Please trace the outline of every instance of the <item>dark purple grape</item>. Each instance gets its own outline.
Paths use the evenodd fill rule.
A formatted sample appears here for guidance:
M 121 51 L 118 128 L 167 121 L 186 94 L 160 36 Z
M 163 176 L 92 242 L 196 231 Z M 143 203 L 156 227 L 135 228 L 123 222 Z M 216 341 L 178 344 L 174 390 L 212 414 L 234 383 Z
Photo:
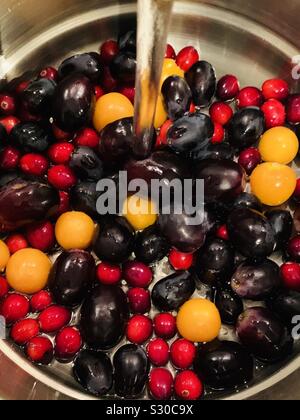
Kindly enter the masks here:
M 214 132 L 214 126 L 210 118 L 206 115 L 202 113 L 195 113 L 186 115 L 174 122 L 167 134 L 167 140 L 169 147 L 177 153 L 182 154 L 188 158 L 199 159 L 203 158 L 207 156 L 207 149 L 211 142 Z
M 74 210 L 82 212 L 87 214 L 93 218 L 97 218 L 99 216 L 96 208 L 97 200 L 100 196 L 100 192 L 97 192 L 97 182 L 78 182 L 76 186 L 72 189 L 70 194 L 72 207 Z
M 83 180 L 98 181 L 102 179 L 103 173 L 103 166 L 102 162 L 96 154 L 92 148 L 80 146 L 75 149 L 72 155 L 70 160 L 69 165 L 74 171 L 79 178 Z
M 92 83 L 99 84 L 100 79 L 102 74 L 102 67 L 100 55 L 94 52 L 89 53 L 85 53 L 76 55 L 66 59 L 59 67 L 58 71 L 59 81 L 71 75 L 76 74 L 81 74 L 89 78 Z
M 229 242 L 221 239 L 212 237 L 213 238 L 208 238 L 203 248 L 200 249 L 196 264 L 196 271 L 201 282 L 215 287 L 218 283 L 228 281 L 234 269 L 234 251 Z
M 94 250 L 99 259 L 105 261 L 118 264 L 123 263 L 129 258 L 133 251 L 134 247 L 134 233 L 131 227 L 126 220 L 120 217 L 110 217 L 102 223 L 99 233 L 94 245 Z
M 92 290 L 84 302 L 81 310 L 80 329 L 82 333 L 83 339 L 89 347 L 95 350 L 107 350 L 116 346 L 124 336 L 126 324 L 129 316 L 129 309 L 126 295 L 120 287 L 114 286 L 99 285 Z
M 271 296 L 280 287 L 281 282 L 279 266 L 274 262 L 270 260 L 265 260 L 261 262 L 244 262 L 240 265 L 237 268 L 231 279 L 231 285 L 234 292 L 241 298 L 257 301 L 263 300 Z
M 51 140 L 49 132 L 46 127 L 39 123 L 35 122 L 27 122 L 25 123 L 20 123 L 13 128 L 10 135 L 10 142 L 25 153 L 29 153 L 34 152 L 40 153 L 45 152 L 48 148 L 50 144 Z
M 285 210 L 272 210 L 265 213 L 265 215 L 268 219 L 272 226 L 275 233 L 275 237 L 276 243 L 275 250 L 283 249 L 291 237 L 293 229 L 293 219 L 290 212 Z
M 170 247 L 165 238 L 161 234 L 157 226 L 150 226 L 150 227 L 141 232 L 137 234 L 134 251 L 137 259 L 139 261 L 149 264 L 162 260 L 169 253 Z
M 245 173 L 241 166 L 235 162 L 230 160 L 218 160 L 208 159 L 202 161 L 196 166 L 195 173 L 197 179 L 204 179 L 205 197 L 205 202 L 210 203 L 214 202 L 219 203 L 225 203 L 230 202 L 237 197 L 244 191 L 246 184 L 246 180 Z
M 0 123 L 0 143 L 3 144 L 7 141 L 7 132 L 4 126 Z
M 185 302 L 189 300 L 195 291 L 196 287 L 195 282 L 195 276 L 187 271 L 181 271 L 171 275 L 163 279 L 156 283 L 152 291 L 152 299 L 153 303 L 158 310 L 163 311 L 169 311 L 178 310 Z
M 12 181 L 20 177 L 21 176 L 19 172 L 15 171 L 13 172 L 6 173 L 2 174 L 1 172 L 0 177 L 0 188 L 4 187 L 6 185 Z
M 126 84 L 131 84 L 135 82 L 136 68 L 136 54 L 128 51 L 122 51 L 115 56 L 110 66 L 111 73 L 114 78 L 120 82 Z
M 215 225 L 215 221 L 211 214 L 204 210 L 198 215 L 202 221 L 200 224 L 191 223 L 191 216 L 187 215 L 184 211 L 180 214 L 176 214 L 171 211 L 171 214 L 160 214 L 159 219 L 159 226 L 162 233 L 170 245 L 182 252 L 189 253 L 194 253 L 204 245 L 208 233 L 212 230 Z
M 67 252 L 63 252 L 58 258 L 53 266 L 49 279 L 49 288 L 57 304 L 71 307 L 75 307 L 80 305 L 86 297 L 95 280 L 95 272 L 96 268 L 95 261 L 91 254 L 88 252 L 80 250 L 72 250 Z
M 194 104 L 197 106 L 205 108 L 205 107 L 209 106 L 215 94 L 217 85 L 216 74 L 215 70 L 209 62 L 203 61 L 199 61 L 192 66 L 185 75 L 185 77 L 192 91 Z
M 237 325 L 237 333 L 243 345 L 258 359 L 264 362 L 271 363 L 276 363 L 286 358 L 292 351 L 294 342 L 287 328 L 282 323 L 269 309 L 257 307 L 248 309 L 240 316 Z
M 137 46 L 136 39 L 137 37 L 136 30 L 132 30 L 120 35 L 118 40 L 118 44 L 121 51 L 129 51 L 135 53 L 136 53 L 136 44 Z
M 129 344 L 120 348 L 117 352 L 114 357 L 113 363 L 115 371 L 115 389 L 117 396 L 129 399 L 138 397 L 144 390 L 147 382 L 150 368 L 149 360 L 143 348 L 133 344 Z
M 106 126 L 103 130 L 101 134 L 101 140 L 99 144 L 99 152 L 104 161 L 107 166 L 114 167 L 115 165 L 124 161 L 129 157 L 131 152 L 134 139 L 133 122 L 133 118 L 125 118 L 112 123 Z
M 24 101 L 28 108 L 28 110 L 34 114 L 49 115 L 51 114 L 51 110 L 52 100 L 54 96 L 56 88 L 56 84 L 55 81 L 48 79 L 43 79 L 43 78 L 34 81 L 26 88 L 22 95 Z
M 240 110 L 234 115 L 229 124 L 228 131 L 228 139 L 231 144 L 235 147 L 240 150 L 244 149 L 253 145 L 260 139 L 265 130 L 265 119 L 264 114 L 259 108 L 249 107 Z
M 220 313 L 221 318 L 223 323 L 227 325 L 235 325 L 239 316 L 243 312 L 244 308 L 242 300 L 235 294 L 231 291 L 225 288 L 221 288 L 216 291 L 214 302 Z
M 88 77 L 78 74 L 72 74 L 58 84 L 54 98 L 53 105 L 53 112 L 55 121 L 59 128 L 67 132 L 74 132 L 89 125 L 92 119 L 95 100 L 94 88 Z
M 262 259 L 271 255 L 275 247 L 275 235 L 272 226 L 264 216 L 257 211 L 247 208 L 239 208 L 232 211 L 228 219 L 227 226 L 230 238 L 235 248 L 247 258 L 256 259 Z
M 162 93 L 168 114 L 169 118 L 172 120 L 176 120 L 182 117 L 185 113 L 189 111 L 192 100 L 192 93 L 190 88 L 186 81 L 182 78 L 178 76 L 171 76 L 164 81 L 162 88 Z
M 187 179 L 192 177 L 186 161 L 179 157 L 168 151 L 156 151 L 147 159 L 139 161 L 131 160 L 126 163 L 125 168 L 127 172 L 129 182 L 136 179 L 144 179 L 150 186 L 153 179 L 164 180 L 164 185 L 169 186 L 171 180 L 178 179 Z
M 56 211 L 60 202 L 58 191 L 49 185 L 38 181 L 28 181 L 21 178 L 17 178 L 0 188 L 0 232 L 11 232 L 23 227 L 31 223 L 44 220 Z
M 256 210 L 262 213 L 263 207 L 261 203 L 257 197 L 252 194 L 250 194 L 245 192 L 243 193 L 242 193 L 234 200 L 232 208 L 234 209 L 241 208 L 249 208 L 253 210 Z
M 234 150 L 230 144 L 223 142 L 224 143 L 216 144 L 209 144 L 206 150 L 206 154 L 205 159 L 227 160 L 233 160 L 234 156 Z
M 108 356 L 104 353 L 88 350 L 84 350 L 79 353 L 74 363 L 73 374 L 75 379 L 85 390 L 96 397 L 104 396 L 113 388 L 113 369 L 112 364 Z
M 267 305 L 271 311 L 277 314 L 280 318 L 280 319 L 285 321 L 288 327 L 291 327 L 293 318 L 300 315 L 300 293 L 295 291 L 289 290 L 283 290 L 278 293 L 267 300 Z
M 253 379 L 254 373 L 254 362 L 253 358 L 244 347 L 237 343 L 226 341 L 221 342 L 217 340 L 216 341 L 200 346 L 198 352 L 195 364 L 195 371 L 208 387 L 217 390 L 233 390 L 241 386 L 245 385 Z

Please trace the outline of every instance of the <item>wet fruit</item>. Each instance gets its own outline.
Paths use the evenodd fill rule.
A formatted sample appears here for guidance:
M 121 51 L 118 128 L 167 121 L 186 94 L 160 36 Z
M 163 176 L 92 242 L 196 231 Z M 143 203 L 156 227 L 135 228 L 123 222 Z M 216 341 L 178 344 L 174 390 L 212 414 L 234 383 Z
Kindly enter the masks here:
M 225 287 L 220 287 L 216 292 L 214 302 L 220 314 L 222 322 L 227 325 L 235 325 L 239 316 L 243 311 L 244 307 L 241 298 L 234 293 L 230 290 Z
M 106 350 L 112 348 L 121 341 L 124 336 L 126 324 L 128 318 L 129 310 L 126 296 L 122 289 L 116 286 L 99 285 L 91 291 L 85 300 L 81 309 L 81 314 L 80 329 L 84 340 L 90 348 L 97 350 Z
M 280 79 L 272 79 L 265 81 L 262 87 L 262 91 L 263 95 L 266 100 L 271 99 L 278 99 L 276 100 L 282 101 L 286 99 L 289 95 L 289 87 L 288 83 L 284 80 Z
M 74 139 L 74 143 L 78 146 L 91 147 L 89 148 L 95 149 L 99 146 L 100 138 L 99 134 L 93 129 L 91 128 L 84 128 L 78 132 L 77 133 Z
M 278 315 L 281 319 L 285 321 L 288 326 L 292 324 L 293 318 L 299 316 L 300 304 L 300 293 L 296 291 L 290 290 L 283 290 L 268 300 L 267 303 L 268 308 Z
M 45 152 L 49 146 L 51 141 L 50 136 L 48 129 L 41 124 L 36 122 L 26 122 L 24 123 L 20 123 L 13 128 L 10 134 L 10 138 L 11 144 L 15 146 L 24 152 L 27 153 L 35 152 L 40 153 Z
M 258 141 L 265 130 L 265 120 L 263 112 L 259 109 L 254 107 L 249 107 L 240 110 L 234 115 L 229 124 L 228 131 L 228 137 L 230 144 L 231 144 L 238 149 L 242 150 L 253 145 Z
M 126 84 L 134 84 L 135 80 L 136 70 L 136 53 L 129 51 L 120 51 L 113 59 L 110 64 L 110 70 L 113 77 L 120 82 Z
M 300 293 L 300 265 L 297 263 L 286 263 L 281 266 L 280 272 L 281 270 L 281 276 L 285 287 L 290 290 L 299 291 Z
M 71 156 L 69 164 L 70 167 L 78 177 L 82 180 L 98 181 L 102 178 L 103 174 L 103 164 L 93 149 L 89 148 L 90 147 L 78 146 L 74 151 Z
M 29 313 L 30 307 L 28 299 L 24 296 L 14 293 L 10 294 L 2 301 L 0 311 L 1 315 L 5 318 L 7 325 L 10 325 L 26 317 Z
M 299 94 L 295 94 L 290 96 L 287 101 L 286 107 L 287 117 L 288 122 L 293 123 L 291 124 L 296 124 L 300 123 L 300 96 Z
M 140 197 L 134 196 L 130 196 L 125 202 L 123 206 L 123 215 L 131 226 L 137 231 L 143 230 L 155 224 L 157 220 L 158 216 L 157 212 L 157 208 L 154 202 Z
M 197 375 L 192 371 L 185 371 L 178 373 L 175 379 L 175 383 L 174 387 L 177 397 L 183 400 L 198 400 L 202 396 L 204 388 L 202 383 Z
M 67 309 L 61 306 L 54 305 L 47 308 L 41 312 L 38 318 L 38 321 L 42 332 L 47 333 L 52 333 L 56 332 L 60 330 L 67 325 L 68 325 L 71 319 L 71 312 Z
M 97 190 L 97 183 L 92 181 L 86 181 L 82 182 L 79 181 L 75 187 L 70 191 L 70 196 L 72 207 L 75 211 L 84 213 L 92 218 L 96 218 L 98 214 L 97 211 L 97 200 L 100 194 Z M 61 213 L 62 214 L 69 210 L 69 205 L 64 212 L 63 210 Z
M 19 321 L 12 327 L 11 331 L 10 336 L 15 343 L 21 346 L 25 345 L 30 340 L 38 335 L 40 331 L 39 324 L 36 320 L 32 319 L 27 319 Z
M 143 231 L 138 233 L 136 238 L 134 251 L 137 259 L 142 262 L 149 264 L 158 261 L 162 260 L 167 254 L 169 250 L 169 246 L 157 227 L 158 226 L 151 226 Z
M 187 340 L 183 339 L 179 339 L 172 344 L 170 351 L 171 360 L 174 366 L 178 369 L 186 370 L 192 366 L 196 356 L 196 349 L 195 345 L 191 342 Z
M 54 353 L 53 345 L 49 338 L 41 336 L 32 338 L 27 344 L 25 351 L 28 358 L 34 363 L 42 365 L 48 365 L 52 362 Z
M 69 166 L 65 165 L 55 165 L 50 168 L 48 172 L 48 182 L 55 188 L 59 190 L 66 191 L 75 186 L 77 182 L 77 180 L 76 176 L 74 172 Z
M 285 127 L 276 127 L 267 131 L 262 137 L 260 141 L 259 148 L 260 153 L 263 161 L 268 162 L 275 162 L 283 164 L 288 164 L 294 160 L 298 153 L 299 147 L 299 142 L 297 137 L 293 131 Z
M 182 70 L 186 72 L 187 71 L 199 60 L 199 54 L 198 52 L 195 48 L 191 46 L 187 46 L 180 50 L 176 58 L 176 63 Z
M 195 365 L 195 369 L 200 378 L 211 388 L 217 390 L 233 390 L 238 387 L 244 385 L 252 380 L 254 375 L 254 361 L 252 357 L 248 352 L 246 348 L 235 342 L 227 341 L 217 341 L 204 345 L 199 348 Z
M 120 348 L 115 355 L 113 362 L 116 374 L 115 377 L 115 390 L 117 395 L 129 399 L 138 397 L 144 390 L 147 380 L 150 366 L 145 352 L 142 347 L 137 346 L 133 344 L 129 344 Z
M 225 75 L 218 81 L 217 88 L 217 96 L 220 100 L 225 101 L 229 101 L 235 99 L 238 94 L 240 90 L 240 87 L 239 82 L 236 76 L 232 75 Z
M 213 122 L 216 123 L 220 124 L 223 126 L 227 125 L 233 116 L 233 112 L 232 108 L 228 104 L 221 102 L 216 102 L 211 105 L 210 110 L 210 115 Z
M 71 156 L 75 149 L 73 144 L 68 142 L 60 142 L 52 145 L 48 150 L 48 155 L 52 163 L 59 165 L 63 164 L 67 164 L 70 160 Z
M 205 299 L 193 299 L 188 301 L 180 308 L 177 319 L 177 328 L 182 337 L 192 342 L 200 342 L 200 343 L 213 341 L 219 334 L 221 327 L 221 320 L 220 315 L 215 305 L 211 302 Z
M 20 160 L 20 167 L 23 173 L 34 176 L 41 177 L 46 174 L 49 166 L 49 163 L 47 158 L 40 154 L 36 154 L 32 153 L 33 154 L 27 154 L 23 156 Z
M 47 284 L 51 266 L 51 262 L 47 256 L 39 250 L 27 248 L 19 251 L 11 257 L 8 263 L 6 273 L 8 282 L 13 289 L 21 293 L 29 294 L 33 294 L 43 289 Z
M 258 88 L 254 87 L 246 87 L 242 89 L 241 89 L 237 96 L 236 101 L 238 108 L 243 109 L 241 108 L 254 107 L 259 107 L 262 105 L 263 101 L 263 97 L 262 93 Z
M 170 350 L 168 345 L 167 342 L 160 338 L 156 338 L 151 341 L 150 342 L 147 347 L 147 354 L 151 363 L 155 366 L 160 367 L 164 366 L 168 363 L 169 359 L 169 354 Z
M 186 81 L 178 76 L 171 76 L 166 79 L 162 86 L 162 93 L 168 114 L 168 115 L 171 120 L 175 120 L 182 117 L 187 111 L 188 113 L 192 100 L 192 93 L 190 88 Z
M 8 293 L 9 291 L 9 286 L 5 278 L 1 276 L 0 277 L 0 299 L 4 298 Z
M 65 250 L 78 249 L 87 249 L 91 244 L 94 237 L 95 230 L 95 226 L 93 221 L 90 217 L 85 214 L 81 212 L 67 212 L 62 215 L 58 220 L 55 227 L 55 233 L 57 241 Z
M 55 239 L 54 228 L 51 222 L 47 221 L 36 223 L 28 227 L 26 231 L 26 237 L 31 247 L 39 250 L 43 252 L 50 251 L 53 247 L 55 243 Z
M 142 288 L 133 288 L 128 291 L 127 295 L 129 303 L 130 311 L 135 314 L 145 314 L 149 312 L 151 308 L 151 296 L 149 291 Z
M 293 226 L 293 219 L 289 211 L 285 210 L 272 210 L 265 213 L 265 215 L 268 219 L 272 226 L 275 233 L 276 246 L 275 247 L 276 250 L 283 249 L 286 245 L 292 234 Z
M 105 395 L 110 391 L 113 385 L 113 369 L 111 361 L 106 354 L 89 350 L 82 350 L 76 358 L 73 368 L 73 374 L 78 383 L 89 393 L 98 397 Z
M 78 329 L 74 327 L 64 327 L 57 335 L 55 341 L 55 357 L 60 361 L 71 361 L 80 350 L 82 346 L 82 341 L 80 333 Z
M 84 75 L 89 78 L 91 82 L 96 83 L 100 80 L 102 69 L 101 60 L 99 54 L 95 53 L 85 53 L 79 54 L 66 59 L 60 66 L 58 70 L 58 74 L 60 81 L 71 75 L 76 74 L 80 74 Z
M 193 101 L 196 106 L 202 107 L 206 107 L 210 104 L 212 99 L 215 94 L 216 90 L 216 75 L 215 70 L 209 62 L 203 61 L 198 61 L 189 69 L 185 75 L 185 77 L 192 91 L 193 97 Z
M 132 104 L 128 98 L 123 95 L 119 93 L 110 93 L 103 96 L 97 101 L 94 114 L 93 120 L 94 126 L 99 133 L 102 130 L 108 125 L 117 121 L 124 118 L 128 118 L 133 117 L 134 110 Z
M 55 81 L 49 78 L 41 78 L 30 83 L 27 88 L 23 91 L 22 96 L 23 100 L 26 105 L 30 113 L 41 115 L 51 115 L 51 105 L 55 92 L 57 86 Z
M 258 149 L 253 147 L 251 147 L 244 150 L 240 152 L 238 163 L 243 167 L 247 174 L 247 175 L 251 175 L 254 169 L 261 163 L 262 159 L 261 155 Z
M 106 64 L 110 64 L 110 63 L 113 59 L 118 53 L 119 51 L 119 47 L 117 42 L 113 40 L 107 40 L 109 41 L 105 41 L 101 46 L 100 51 L 101 62 L 102 61 Z
M 146 265 L 137 261 L 133 261 L 125 264 L 123 268 L 123 274 L 124 278 L 130 287 L 136 287 L 147 288 L 151 283 L 153 279 L 153 273 L 151 269 Z
M 0 241 L 0 271 L 4 271 L 7 265 L 10 258 L 10 252 L 8 247 L 1 239 Z
M 288 330 L 274 314 L 270 310 L 263 308 L 249 308 L 240 317 L 237 324 L 237 333 L 243 345 L 260 360 L 269 363 L 275 363 L 285 358 L 291 353 L 293 345 L 293 340 Z
M 152 300 L 157 309 L 161 311 L 169 311 L 178 310 L 184 302 L 186 302 L 193 294 L 195 290 L 195 281 L 194 276 L 187 271 L 182 271 L 171 275 L 163 279 L 156 283 L 152 291 Z
M 58 258 L 54 264 L 50 274 L 48 286 L 54 298 L 56 303 L 70 307 L 75 307 L 80 305 L 86 297 L 95 280 L 95 261 L 91 254 L 77 249 L 62 253 Z
M 168 313 L 160 313 L 155 316 L 154 321 L 154 328 L 155 334 L 159 337 L 164 338 L 169 340 L 170 339 L 174 337 L 177 331 L 176 320 L 176 319 L 172 314 Z
M 129 321 L 127 326 L 126 335 L 128 340 L 133 343 L 141 345 L 145 343 L 151 336 L 153 332 L 153 328 L 152 321 L 147 317 L 143 315 L 134 315 Z
M 252 191 L 262 203 L 271 206 L 279 206 L 285 203 L 294 193 L 296 185 L 296 174 L 292 168 L 278 163 L 267 162 L 258 166 L 253 172 L 251 176 L 251 185 Z
M 270 129 L 273 127 L 283 126 L 286 120 L 286 113 L 284 105 L 280 102 L 274 99 L 271 99 L 266 102 L 265 102 L 261 108 L 265 115 L 266 127 Z
M 177 271 L 185 270 L 189 270 L 193 264 L 194 260 L 194 254 L 182 253 L 174 249 L 170 252 L 169 257 L 169 261 L 172 267 Z
M 164 368 L 156 368 L 151 371 L 149 378 L 149 390 L 153 398 L 157 400 L 166 400 L 170 399 L 173 393 L 174 380 L 172 375 L 170 371 Z
M 33 313 L 40 312 L 41 312 L 50 306 L 53 302 L 53 300 L 51 294 L 46 290 L 42 290 L 31 297 L 30 303 L 31 309 Z
M 14 147 L 12 147 L 8 146 L 1 151 L 0 156 L 0 169 L 3 171 L 10 171 L 15 169 L 18 167 L 21 156 L 21 154 L 19 150 Z
M 119 283 L 121 281 L 122 277 L 122 272 L 121 268 L 117 265 L 113 265 L 108 263 L 102 262 L 97 267 L 97 277 L 100 282 L 100 283 L 108 285 L 115 285 Z

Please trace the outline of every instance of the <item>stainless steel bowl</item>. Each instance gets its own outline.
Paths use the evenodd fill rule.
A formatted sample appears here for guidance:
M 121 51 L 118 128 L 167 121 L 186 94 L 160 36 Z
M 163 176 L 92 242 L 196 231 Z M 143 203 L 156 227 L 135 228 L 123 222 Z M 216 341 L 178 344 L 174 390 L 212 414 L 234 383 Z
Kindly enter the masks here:
M 274 76 L 281 76 L 289 80 L 295 90 L 300 91 L 300 81 L 292 79 L 293 58 L 300 54 L 300 42 L 298 18 L 300 11 L 300 1 L 290 0 L 286 3 L 278 0 L 231 0 L 194 0 L 176 3 L 171 29 L 170 40 L 178 49 L 190 43 L 200 48 L 202 57 L 215 64 L 219 75 L 235 72 L 243 85 L 260 85 L 266 79 Z M 97 49 L 102 41 L 111 37 L 115 37 L 119 30 L 131 26 L 135 19 L 136 4 L 132 1 L 86 0 L 50 0 L 42 2 L 35 0 L 1 0 L 0 5 L 0 42 L 1 46 L 0 67 L 0 79 L 16 77 L 29 69 L 39 68 L 46 64 L 57 64 L 65 57 L 80 51 Z M 85 399 L 89 398 L 74 382 L 68 372 L 68 368 L 57 364 L 48 369 L 38 368 L 32 365 L 7 341 L 0 341 L 0 397 L 8 399 Z M 223 397 L 229 399 L 261 398 L 266 399 L 300 399 L 300 361 L 299 350 L 296 345 L 294 356 L 283 364 L 270 367 L 259 372 L 255 383 L 248 388 L 234 395 Z

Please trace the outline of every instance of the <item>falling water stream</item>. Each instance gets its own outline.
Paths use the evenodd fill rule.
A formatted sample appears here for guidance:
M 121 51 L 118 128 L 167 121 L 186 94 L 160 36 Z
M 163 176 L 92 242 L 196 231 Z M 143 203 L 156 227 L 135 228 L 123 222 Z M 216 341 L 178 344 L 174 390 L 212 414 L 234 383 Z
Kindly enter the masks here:
M 134 146 L 134 150 L 135 154 L 141 157 L 146 157 L 151 150 L 153 138 L 153 124 L 155 115 L 157 100 L 160 93 L 160 85 L 161 75 L 169 27 L 173 6 L 173 0 L 138 0 L 138 22 L 137 45 L 137 69 L 136 88 L 135 111 L 135 124 L 136 142 Z

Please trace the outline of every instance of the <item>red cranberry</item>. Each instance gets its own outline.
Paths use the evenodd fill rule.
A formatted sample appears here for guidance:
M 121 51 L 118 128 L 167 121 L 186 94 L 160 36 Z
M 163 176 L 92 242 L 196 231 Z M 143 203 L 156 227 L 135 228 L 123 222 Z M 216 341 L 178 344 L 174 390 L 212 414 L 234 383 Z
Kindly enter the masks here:
M 43 78 L 55 81 L 59 80 L 58 79 L 58 72 L 56 68 L 52 67 L 46 67 L 40 71 L 39 76 L 41 78 Z
M 238 159 L 239 164 L 243 167 L 248 175 L 250 175 L 253 171 L 261 162 L 261 156 L 259 150 L 256 148 L 252 147 L 242 151 L 239 156 L 239 161 Z
M 193 47 L 192 46 L 188 46 L 184 48 L 178 53 L 176 60 L 177 65 L 184 71 L 187 72 L 199 59 L 199 54 L 197 50 Z
M 75 145 L 78 146 L 82 146 L 89 147 L 93 149 L 95 149 L 99 146 L 100 138 L 99 134 L 93 129 L 89 128 L 84 128 L 76 134 L 76 136 L 74 140 Z
M 258 88 L 254 87 L 247 87 L 243 89 L 242 89 L 237 96 L 236 100 L 238 108 L 253 107 L 260 107 L 263 103 L 264 99 L 262 93 Z
M 171 360 L 174 366 L 179 369 L 186 369 L 190 368 L 193 364 L 196 356 L 196 349 L 195 345 L 191 342 L 187 340 L 183 339 L 179 339 L 172 344 L 171 349 Z
M 275 127 L 284 125 L 286 120 L 286 113 L 284 105 L 279 101 L 275 99 L 269 99 L 269 100 L 265 102 L 261 108 L 265 116 L 266 126 L 269 129 Z
M 291 124 L 296 124 L 300 123 L 300 94 L 296 94 L 289 97 L 291 98 L 288 99 L 286 107 L 287 117 L 288 122 L 293 123 Z
M 300 203 L 300 177 L 297 181 L 297 182 L 294 194 L 293 195 L 293 199 L 298 203 Z
M 24 80 L 22 81 L 17 85 L 15 89 L 15 93 L 18 95 L 20 95 L 28 88 L 31 83 L 31 81 L 29 80 Z
M 46 174 L 48 170 L 49 166 L 49 164 L 48 160 L 44 156 L 40 154 L 31 153 L 23 156 L 20 161 L 20 167 L 23 173 L 34 176 L 42 176 Z
M 176 270 L 189 270 L 193 264 L 194 258 L 194 254 L 188 253 L 184 253 L 180 252 L 175 249 L 174 249 L 170 252 L 169 257 L 169 261 L 172 267 Z
M 124 278 L 128 284 L 132 287 L 136 287 L 147 288 L 151 283 L 153 279 L 153 272 L 146 264 L 135 261 L 133 261 L 125 264 L 123 271 Z
M 134 104 L 135 98 L 135 87 L 128 86 L 124 86 L 119 89 L 119 93 L 123 94 L 125 96 Z
M 33 338 L 27 343 L 26 348 L 26 355 L 32 362 L 43 365 L 48 365 L 52 362 L 54 353 L 53 345 L 49 338 L 41 336 Z
M 39 316 L 38 320 L 40 324 L 41 330 L 46 333 L 53 333 L 58 331 L 69 323 L 71 319 L 71 314 L 69 310 L 61 306 L 53 305 L 43 311 Z
M 9 291 L 9 285 L 7 281 L 4 277 L 0 276 L 0 299 L 4 298 L 8 293 Z
M 0 110 L 2 114 L 6 116 L 13 115 L 15 114 L 17 110 L 17 106 L 15 98 L 12 95 L 8 94 L 0 94 Z
M 65 132 L 58 127 L 54 124 L 52 124 L 52 129 L 54 136 L 57 141 L 63 141 L 70 140 L 73 136 L 73 135 L 67 132 Z
M 73 359 L 75 355 L 79 352 L 82 347 L 82 340 L 81 335 L 78 329 L 74 327 L 64 327 L 57 335 L 55 341 L 55 357 L 60 361 L 69 361 Z
M 17 344 L 21 346 L 25 345 L 25 344 L 40 333 L 39 324 L 35 319 L 27 319 L 19 321 L 12 327 L 10 335 L 13 341 Z
M 1 315 L 5 318 L 8 325 L 12 324 L 24 318 L 28 315 L 30 309 L 29 300 L 24 296 L 14 293 L 7 296 L 4 300 L 1 305 Z
M 20 157 L 21 159 L 21 154 L 19 150 L 13 147 L 9 146 L 4 148 L 0 154 L 0 168 L 4 171 L 8 171 L 16 169 L 19 163 Z
M 195 113 L 197 110 L 197 109 L 196 105 L 192 102 L 190 106 L 189 112 L 191 113 Z
M 10 116 L 0 119 L 0 124 L 4 126 L 8 134 L 10 134 L 13 128 L 20 123 L 20 120 L 14 116 Z
M 105 42 L 104 42 L 101 47 L 100 49 L 100 53 L 102 61 L 104 64 L 109 65 L 117 54 L 119 53 L 119 47 L 117 42 L 113 40 L 109 40 Z
M 272 79 L 270 80 L 265 81 L 262 87 L 262 91 L 263 95 L 266 100 L 271 99 L 276 99 L 280 101 L 286 100 L 289 95 L 289 87 L 288 83 L 284 80 L 280 79 Z
M 51 222 L 47 221 L 38 222 L 28 227 L 26 231 L 26 236 L 28 241 L 33 248 L 46 252 L 52 249 L 55 243 L 55 235 L 54 228 Z
M 151 371 L 149 379 L 149 390 L 153 398 L 157 400 L 167 400 L 171 399 L 173 392 L 174 380 L 172 375 L 170 371 L 164 368 L 156 368 Z
M 178 374 L 175 379 L 175 392 L 177 397 L 183 400 L 198 400 L 203 394 L 204 388 L 202 383 L 197 375 L 192 371 L 185 371 Z
M 171 59 L 176 60 L 176 54 L 175 50 L 172 45 L 168 44 L 167 44 L 166 48 L 165 57 L 167 59 Z
M 228 241 L 229 239 L 229 235 L 228 230 L 226 225 L 223 225 L 221 226 L 217 229 L 216 236 L 221 239 Z
M 96 101 L 102 97 L 102 95 L 103 97 L 105 93 L 102 87 L 98 85 L 94 87 L 95 97 L 96 97 Z
M 6 243 L 9 249 L 11 255 L 19 251 L 28 247 L 28 243 L 25 237 L 26 236 L 24 236 L 20 234 L 13 234 L 6 239 Z
M 59 191 L 60 202 L 59 207 L 56 212 L 55 217 L 59 218 L 58 217 L 63 214 L 70 210 L 70 196 L 68 192 L 63 191 Z
M 172 314 L 166 313 L 163 313 L 156 315 L 154 319 L 154 330 L 157 336 L 162 337 L 160 338 L 170 339 L 174 337 L 177 331 L 176 320 L 176 319 Z
M 292 263 L 288 262 L 290 263 L 286 263 L 281 266 L 281 276 L 284 284 L 286 288 L 300 292 L 300 265 L 297 263 Z
M 70 160 L 71 156 L 74 151 L 75 148 L 73 144 L 66 142 L 62 142 L 54 144 L 49 148 L 48 153 L 48 155 L 50 159 L 53 163 L 58 165 L 63 164 L 67 164 Z
M 168 363 L 169 359 L 169 350 L 170 352 L 169 346 L 166 341 L 160 338 L 156 338 L 151 341 L 150 342 L 147 347 L 147 352 L 149 359 L 153 365 L 157 366 L 158 367 L 164 366 Z
M 107 285 L 115 285 L 119 283 L 121 281 L 122 277 L 122 271 L 120 267 L 116 265 L 113 265 L 109 263 L 108 263 L 103 262 L 98 265 L 97 270 L 97 277 L 99 281 L 100 282 Z
M 118 82 L 114 79 L 110 71 L 109 67 L 105 66 L 103 69 L 102 76 L 102 86 L 105 92 L 107 92 L 107 93 L 116 91 L 118 86 Z
M 53 302 L 50 292 L 46 291 L 47 290 L 42 290 L 31 297 L 30 303 L 31 309 L 33 313 L 40 312 L 41 312 L 48 308 Z
M 227 103 L 221 102 L 216 102 L 211 105 L 210 110 L 210 115 L 213 122 L 221 124 L 223 126 L 227 125 L 233 116 L 233 111 L 231 107 Z
M 77 179 L 72 169 L 69 167 L 65 165 L 56 165 L 49 169 L 48 174 L 48 180 L 50 184 L 59 190 L 67 190 L 71 188 L 76 185 L 77 181 Z
M 158 137 L 157 135 L 156 148 L 160 148 L 166 146 L 167 146 L 167 134 L 169 130 L 173 123 L 171 120 L 168 120 L 161 126 L 160 131 Z
M 214 132 L 212 140 L 212 144 L 217 144 L 222 143 L 225 139 L 225 131 L 224 127 L 220 124 L 218 123 L 214 123 Z
M 151 336 L 153 332 L 153 328 L 152 321 L 147 317 L 143 315 L 135 315 L 129 320 L 126 333 L 127 339 L 131 342 L 135 344 L 139 344 L 140 345 L 146 342 Z
M 151 308 L 151 298 L 150 293 L 149 291 L 142 288 L 132 288 L 127 293 L 131 312 L 137 314 L 144 314 L 149 312 Z
M 291 258 L 294 261 L 300 263 L 300 235 L 298 235 L 290 240 L 288 244 L 287 250 L 288 254 Z
M 229 101 L 235 99 L 238 94 L 240 90 L 240 85 L 238 80 L 235 76 L 231 75 L 224 75 L 219 81 L 217 85 L 217 96 L 220 100 L 225 101 Z

